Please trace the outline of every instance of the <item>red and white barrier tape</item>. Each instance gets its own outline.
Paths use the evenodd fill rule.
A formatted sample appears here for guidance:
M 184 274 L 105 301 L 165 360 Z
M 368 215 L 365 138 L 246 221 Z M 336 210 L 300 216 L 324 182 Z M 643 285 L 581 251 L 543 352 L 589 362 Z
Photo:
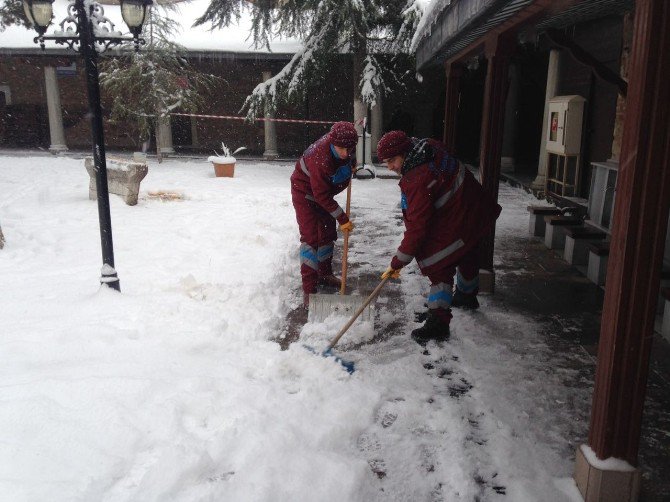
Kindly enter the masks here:
M 267 121 L 291 123 L 325 124 L 330 125 L 336 121 L 303 120 L 301 119 L 290 119 L 268 118 L 257 118 L 253 121 Z M 185 116 L 199 118 L 207 118 L 222 119 L 239 120 L 244 121 L 247 117 L 231 116 L 205 115 L 199 114 L 173 113 L 170 115 L 177 116 Z

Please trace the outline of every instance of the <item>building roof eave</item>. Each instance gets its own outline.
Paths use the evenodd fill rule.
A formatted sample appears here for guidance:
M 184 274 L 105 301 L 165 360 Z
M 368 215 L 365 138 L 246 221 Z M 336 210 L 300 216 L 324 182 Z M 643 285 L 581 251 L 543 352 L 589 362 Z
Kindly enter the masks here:
M 458 45 L 467 46 L 467 40 L 473 38 L 469 34 L 484 32 L 486 21 L 510 3 L 514 4 L 519 3 L 525 4 L 518 9 L 533 1 L 531 0 L 452 0 L 437 16 L 437 21 L 433 23 L 429 34 L 422 39 L 417 46 L 416 55 L 417 66 L 419 70 L 439 63 L 446 59 L 444 55 L 445 49 Z
M 440 12 L 430 34 L 424 37 L 418 45 L 416 52 L 417 69 L 422 70 L 463 56 L 488 34 L 495 32 L 503 32 L 515 27 L 532 23 L 540 31 L 550 28 L 561 28 L 592 19 L 609 15 L 620 15 L 634 7 L 634 0 L 587 0 L 581 1 L 567 0 L 558 5 L 552 0 L 454 0 Z M 466 11 L 471 15 L 465 16 L 458 11 Z

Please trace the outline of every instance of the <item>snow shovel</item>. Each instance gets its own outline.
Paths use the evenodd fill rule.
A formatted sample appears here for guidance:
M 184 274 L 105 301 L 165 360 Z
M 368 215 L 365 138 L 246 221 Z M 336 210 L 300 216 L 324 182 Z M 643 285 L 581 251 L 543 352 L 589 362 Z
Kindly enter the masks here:
M 342 261 L 342 267 L 341 288 L 339 294 L 310 294 L 308 314 L 308 322 L 322 322 L 332 314 L 337 314 L 347 316 L 353 314 L 363 301 L 362 297 L 358 295 L 345 295 L 348 263 L 348 250 L 349 232 L 344 232 L 344 239 Z M 350 213 L 351 185 L 351 178 L 347 187 L 346 208 L 346 213 L 348 217 Z M 373 317 L 369 308 L 364 315 L 362 319 L 369 320 Z
M 378 296 L 383 287 L 390 278 L 390 276 L 383 279 L 370 295 L 366 298 L 350 319 L 331 341 L 321 354 L 324 357 L 334 357 L 336 362 L 340 363 L 351 375 L 355 370 L 354 362 L 345 360 L 331 352 L 333 348 L 341 338 L 375 298 Z M 315 349 L 308 346 L 304 346 L 313 353 L 318 353 Z

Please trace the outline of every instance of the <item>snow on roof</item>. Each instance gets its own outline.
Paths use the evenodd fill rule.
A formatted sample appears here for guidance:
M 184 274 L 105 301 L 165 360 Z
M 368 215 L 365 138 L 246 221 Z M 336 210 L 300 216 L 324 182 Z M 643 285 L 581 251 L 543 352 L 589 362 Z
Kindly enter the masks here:
M 192 27 L 195 20 L 204 13 L 209 4 L 210 0 L 194 0 L 190 2 L 179 2 L 173 15 L 181 22 L 182 31 L 175 41 L 191 51 L 233 52 L 250 53 L 296 53 L 301 47 L 299 40 L 277 38 L 270 43 L 271 52 L 265 47 L 254 48 L 250 35 L 251 19 L 248 12 L 244 13 L 238 24 L 234 24 L 224 29 L 210 31 L 208 25 Z M 0 49 L 24 49 L 39 48 L 33 40 L 36 35 L 36 31 L 19 26 L 11 26 L 0 32 Z M 69 0 L 54 0 L 54 20 L 47 33 L 51 34 L 55 29 L 59 29 L 59 24 L 66 16 Z M 121 17 L 119 5 L 103 5 L 106 16 L 115 24 L 115 29 L 128 33 L 127 27 Z M 53 42 L 46 42 L 47 50 L 51 48 L 62 48 Z
M 451 0 L 428 0 L 424 4 L 424 12 L 419 22 L 411 44 L 411 50 L 415 51 L 423 38 L 431 34 L 433 26 L 436 22 L 440 13 L 451 4 Z

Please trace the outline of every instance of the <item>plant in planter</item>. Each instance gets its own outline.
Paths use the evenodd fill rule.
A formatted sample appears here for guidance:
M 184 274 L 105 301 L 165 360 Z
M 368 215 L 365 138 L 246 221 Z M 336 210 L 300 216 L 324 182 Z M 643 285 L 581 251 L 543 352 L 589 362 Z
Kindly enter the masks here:
M 234 177 L 234 169 L 236 161 L 234 155 L 239 152 L 246 149 L 245 147 L 240 147 L 231 153 L 229 148 L 222 142 L 221 144 L 223 155 L 221 155 L 215 151 L 216 155 L 208 157 L 208 161 L 213 163 L 215 171 L 215 175 L 218 177 Z

